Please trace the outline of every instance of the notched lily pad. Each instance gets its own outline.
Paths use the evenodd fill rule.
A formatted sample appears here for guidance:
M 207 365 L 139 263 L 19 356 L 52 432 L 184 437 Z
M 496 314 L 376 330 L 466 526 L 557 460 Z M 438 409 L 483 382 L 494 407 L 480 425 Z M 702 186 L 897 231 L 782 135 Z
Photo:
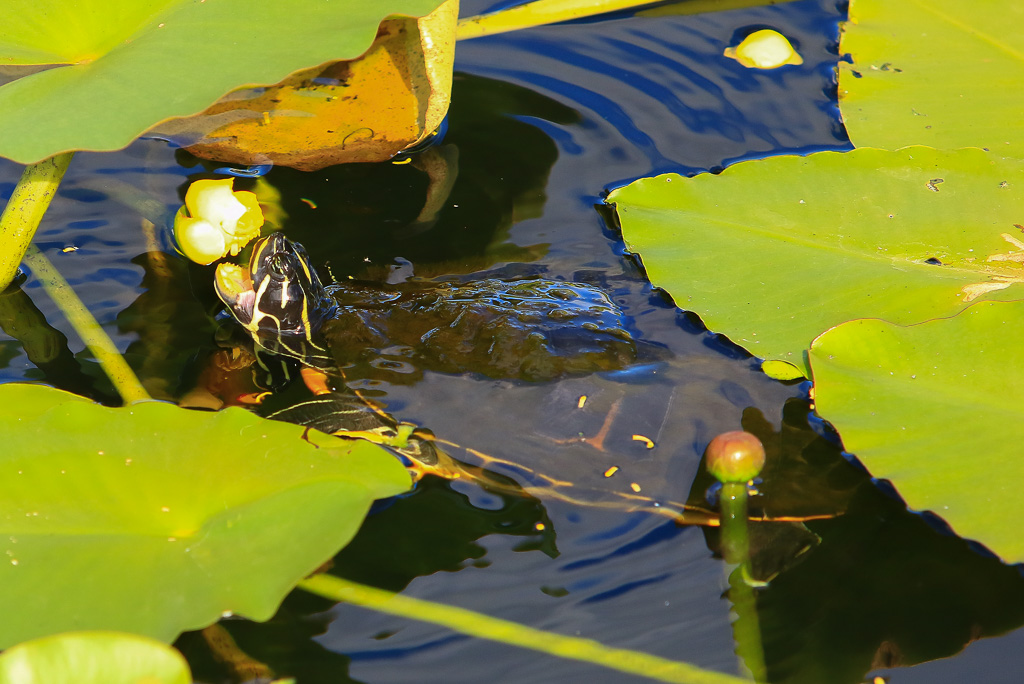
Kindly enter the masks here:
M 423 16 L 436 8 L 442 0 L 169 0 L 158 3 L 142 3 L 132 0 L 9 0 L 4 7 L 4 20 L 0 26 L 0 66 L 25 66 L 23 77 L 0 87 L 0 155 L 25 163 L 35 162 L 60 152 L 79 149 L 110 150 L 122 147 L 162 119 L 195 114 L 234 88 L 248 84 L 275 84 L 294 71 L 362 54 L 372 42 L 382 19 L 390 15 Z
M 6 616 L 0 625 L 0 647 L 60 631 L 87 629 L 117 629 L 169 640 L 184 630 L 203 627 L 230 611 L 259 621 L 269 618 L 293 584 L 340 550 L 355 533 L 373 500 L 406 491 L 410 475 L 390 453 L 370 443 L 343 440 L 297 426 L 263 420 L 237 408 L 216 413 L 194 412 L 154 401 L 114 410 L 48 387 L 8 383 L 0 387 L 0 430 L 6 441 L 0 460 L 0 599 Z
M 670 292 L 680 308 L 697 312 L 712 331 L 720 332 L 761 358 L 791 362 L 809 376 L 804 352 L 818 334 L 845 321 L 872 316 L 904 325 L 954 315 L 974 299 L 1024 299 L 1024 213 L 1024 185 L 1014 181 L 1024 175 L 1024 163 L 998 158 L 977 148 L 948 152 L 912 146 L 895 152 L 866 148 L 844 153 L 824 152 L 804 157 L 782 156 L 736 164 L 720 174 L 702 174 L 689 179 L 673 174 L 644 179 L 611 193 L 609 201 L 615 203 L 627 248 L 640 254 L 652 283 Z
M 1024 440 L 1024 370 L 1017 359 L 1019 340 L 1024 339 L 1024 302 L 976 304 L 957 316 L 907 328 L 876 320 L 855 320 L 839 326 L 818 337 L 810 351 L 817 411 L 840 431 L 845 448 L 856 455 L 874 476 L 890 480 L 911 509 L 932 511 L 943 518 L 958 535 L 981 542 L 1009 563 L 1024 562 L 1024 543 L 1018 526 L 1024 507 L 1019 491 L 1024 472 L 1019 446 Z

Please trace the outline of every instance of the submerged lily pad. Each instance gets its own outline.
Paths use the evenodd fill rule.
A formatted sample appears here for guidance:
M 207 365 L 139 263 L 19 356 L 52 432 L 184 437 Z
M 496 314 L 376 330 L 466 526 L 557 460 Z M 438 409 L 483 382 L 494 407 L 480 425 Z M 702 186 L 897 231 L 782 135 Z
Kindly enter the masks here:
M 204 627 L 230 611 L 258 620 L 268 619 L 294 584 L 338 551 L 355 534 L 373 499 L 401 493 L 410 486 L 409 474 L 389 452 L 366 442 L 349 442 L 300 427 L 264 420 L 237 408 L 215 413 L 195 412 L 153 401 L 114 410 L 41 385 L 0 385 L 0 429 L 6 442 L 0 457 L 0 600 L 6 618 L 0 623 L 0 647 L 64 630 L 117 629 L 169 640 L 184 630 Z
M 955 317 L 905 328 L 878 320 L 854 320 L 827 332 L 815 341 L 810 353 L 815 381 L 816 410 L 841 432 L 845 449 L 855 454 L 874 476 L 890 480 L 911 509 L 935 511 L 961 536 L 981 542 L 1008 562 L 1024 562 L 1024 541 L 1018 525 L 1024 509 L 1019 490 L 1024 471 L 1019 445 L 1024 441 L 1024 371 L 1017 360 L 1019 340 L 1024 339 L 1024 302 L 977 304 Z
M 109 150 L 121 148 L 160 120 L 197 113 L 235 87 L 279 82 L 292 72 L 334 60 L 354 58 L 364 52 L 374 39 L 381 20 L 392 14 L 421 16 L 434 10 L 442 0 L 167 0 L 157 3 L 141 3 L 136 0 L 8 0 L 0 30 L 0 66 L 23 66 L 23 77 L 0 87 L 0 155 L 28 164 L 61 152 L 78 149 Z
M 845 321 L 872 316 L 904 325 L 955 314 L 975 299 L 1024 299 L 1024 230 L 1021 226 L 1024 186 L 1015 180 L 1024 173 L 1024 163 L 999 158 L 978 149 L 945 152 L 917 146 L 894 152 L 874 149 L 819 153 L 806 157 L 784 156 L 736 164 L 718 175 L 702 174 L 689 179 L 673 174 L 640 180 L 612 193 L 628 250 L 640 253 L 652 283 L 670 292 L 679 307 L 699 314 L 707 325 L 763 359 L 788 361 L 809 374 L 803 353 L 818 334 Z
M 1018 48 L 1024 41 L 1024 5 L 1014 2 L 968 3 L 957 0 L 852 0 L 839 51 L 850 54 L 853 62 L 839 61 L 839 95 L 843 121 L 854 145 L 894 149 L 915 143 L 950 149 L 969 146 L 987 147 L 999 155 L 1024 157 L 1024 119 L 1020 115 L 1024 98 L 1017 86 L 1024 78 L 1024 56 Z
M 180 653 L 159 641 L 137 635 L 113 632 L 73 632 L 41 638 L 17 645 L 0 655 L 0 680 L 8 684 L 50 684 L 73 681 L 77 684 L 190 684 L 192 680 L 187 663 Z

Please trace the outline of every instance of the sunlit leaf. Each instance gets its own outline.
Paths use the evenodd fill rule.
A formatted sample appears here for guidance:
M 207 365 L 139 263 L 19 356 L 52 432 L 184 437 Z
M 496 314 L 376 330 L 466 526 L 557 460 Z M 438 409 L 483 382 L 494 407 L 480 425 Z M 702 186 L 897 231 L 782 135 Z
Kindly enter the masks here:
M 383 161 L 420 142 L 435 131 L 447 113 L 450 97 L 458 0 L 448 0 L 431 14 L 420 19 L 397 18 L 384 21 L 371 48 L 356 60 L 336 62 L 297 72 L 275 86 L 236 90 L 195 117 L 173 121 L 159 129 L 200 140 L 188 149 L 197 156 L 243 164 L 274 163 L 304 170 L 314 170 L 339 163 Z
M 268 619 L 294 583 L 336 553 L 355 534 L 373 499 L 397 494 L 409 487 L 409 476 L 393 455 L 369 443 L 345 441 L 297 426 L 263 420 L 237 408 L 216 413 L 194 412 L 152 401 L 114 410 L 44 386 L 10 384 L 0 386 L 0 429 L 5 441 L 0 458 L 0 600 L 5 618 L 0 623 L 0 648 L 41 635 L 76 629 L 118 629 L 170 640 L 183 630 L 203 627 L 230 611 L 258 620 Z
M 877 320 L 854 320 L 827 332 L 815 341 L 810 353 L 815 382 L 815 399 L 818 412 L 840 431 L 845 448 L 857 456 L 875 477 L 890 480 L 911 509 L 935 511 L 961 536 L 979 541 L 1010 563 L 1024 561 L 1024 541 L 1018 527 L 1024 508 L 1019 489 L 1024 470 L 1019 447 L 1024 438 L 1024 372 L 1017 360 L 1017 345 L 1024 336 L 1024 302 L 978 304 L 952 318 L 904 328 Z
M 107 150 L 120 148 L 162 119 L 195 114 L 231 90 L 243 85 L 277 83 L 292 72 L 334 60 L 355 58 L 370 46 L 381 20 L 392 14 L 421 16 L 436 8 L 441 0 L 164 0 L 155 3 L 132 0 L 7 0 L 0 28 L 0 65 L 27 65 L 26 76 L 0 87 L 0 154 L 26 164 L 73 149 Z
M 1021 210 L 1024 186 L 1016 180 L 1024 171 L 1022 162 L 998 159 L 980 150 L 946 152 L 920 147 L 893 152 L 865 148 L 846 153 L 824 152 L 805 157 L 783 156 L 737 164 L 720 173 L 686 178 L 672 174 L 641 180 L 610 194 L 609 201 L 615 202 L 627 248 L 640 254 L 652 283 L 670 292 L 679 307 L 699 313 L 706 325 L 762 358 L 787 361 L 808 372 L 803 353 L 818 334 L 848 320 L 872 316 L 904 325 L 956 314 L 972 299 L 1022 299 L 1024 244 Z
M 1018 85 L 1024 78 L 1024 4 L 1012 2 L 965 3 L 958 0 L 853 0 L 850 4 L 850 19 L 842 36 L 840 53 L 849 53 L 853 62 L 839 61 L 839 97 L 844 122 L 853 144 L 894 149 L 915 143 L 950 149 L 969 146 L 987 147 L 997 154 L 1024 157 L 1024 119 L 1020 115 L 1024 100 Z
M 112 632 L 72 632 L 41 638 L 20 644 L 0 654 L 0 680 L 6 684 L 56 684 L 67 682 L 78 684 L 190 684 L 192 680 L 187 663 L 180 653 L 159 641 L 137 635 Z

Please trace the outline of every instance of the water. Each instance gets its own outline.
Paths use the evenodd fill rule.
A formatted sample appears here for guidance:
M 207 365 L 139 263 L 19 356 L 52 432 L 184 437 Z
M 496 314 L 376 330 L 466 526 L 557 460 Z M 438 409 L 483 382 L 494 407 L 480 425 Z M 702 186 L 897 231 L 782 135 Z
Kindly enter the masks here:
M 490 467 L 523 486 L 548 488 L 536 498 L 489 492 L 469 482 L 424 481 L 415 492 L 381 507 L 335 561 L 332 573 L 542 628 L 738 673 L 723 566 L 715 556 L 716 534 L 698 527 L 681 527 L 660 513 L 569 502 L 616 504 L 636 485 L 659 502 L 700 501 L 710 481 L 699 465 L 702 448 L 715 434 L 742 426 L 761 435 L 778 470 L 766 472 L 762 505 L 847 510 L 846 516 L 796 525 L 758 525 L 753 532 L 759 566 L 766 575 L 781 571 L 759 599 L 768 664 L 777 682 L 857 682 L 873 669 L 901 682 L 954 682 L 984 670 L 986 681 L 1010 681 L 1019 632 L 973 645 L 957 658 L 891 671 L 883 668 L 954 655 L 971 638 L 999 634 L 1023 623 L 1020 575 L 903 509 L 842 457 L 834 436 L 809 419 L 804 387 L 768 381 L 746 354 L 679 311 L 650 287 L 598 205 L 606 191 L 640 176 L 666 171 L 693 173 L 768 154 L 849 148 L 836 115 L 832 74 L 841 9 L 831 0 L 804 0 L 770 7 L 696 16 L 630 16 L 534 29 L 459 44 L 449 132 L 430 155 L 453 185 L 446 201 L 431 206 L 426 173 L 410 164 L 337 167 L 310 174 L 275 168 L 264 178 L 281 191 L 288 235 L 304 243 L 319 268 L 335 275 L 390 279 L 478 273 L 533 274 L 600 285 L 622 309 L 640 339 L 672 354 L 670 363 L 540 385 L 425 372 L 415 383 L 386 373 L 362 379 L 363 390 L 384 394 L 392 413 L 504 461 Z M 172 279 L 144 255 L 163 239 L 146 235 L 132 190 L 143 192 L 145 215 L 160 225 L 182 200 L 186 182 L 215 169 L 157 141 L 140 141 L 121 153 L 78 155 L 37 239 L 157 395 L 173 399 L 186 390 L 213 344 L 217 303 L 209 270 L 171 259 Z M 643 681 L 599 668 L 456 635 L 446 630 L 294 593 L 269 624 L 227 618 L 222 623 L 241 648 L 279 673 L 307 682 Z M 117 398 L 70 328 L 31 279 L 25 289 L 51 326 L 65 332 L 82 369 L 40 372 L 13 338 L 0 338 L 3 380 L 42 379 L 111 403 Z M 773 27 L 793 39 L 806 62 L 778 72 L 752 72 L 720 56 L 723 48 L 752 27 Z M 201 682 L 232 681 L 196 633 L 178 640 Z M 19 169 L 0 165 L 0 193 L 9 194 Z M 601 451 L 577 437 L 595 437 L 615 410 Z M 495 3 L 463 0 L 463 15 L 481 12 Z M 572 482 L 553 491 L 545 475 Z M 631 435 L 645 435 L 657 445 L 651 450 Z

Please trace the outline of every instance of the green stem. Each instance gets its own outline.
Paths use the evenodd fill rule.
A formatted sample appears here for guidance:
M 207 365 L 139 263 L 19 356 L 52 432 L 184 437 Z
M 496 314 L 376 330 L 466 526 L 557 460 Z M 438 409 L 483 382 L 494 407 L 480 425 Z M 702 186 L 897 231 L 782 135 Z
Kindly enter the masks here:
M 721 533 L 723 556 L 727 563 L 734 564 L 746 564 L 749 560 L 749 542 L 747 522 L 747 487 L 746 483 L 725 482 L 722 486 L 720 497 L 721 527 Z
M 462 40 L 581 18 L 645 5 L 654 4 L 661 0 L 536 0 L 531 2 L 494 13 L 465 18 L 459 21 L 456 36 L 456 40 Z
M 737 645 L 737 652 L 757 682 L 766 682 L 766 670 L 754 589 L 750 584 L 748 514 L 748 496 L 746 483 L 725 482 L 722 487 L 720 498 L 722 551 L 726 562 L 736 566 L 729 578 L 729 597 L 737 617 L 733 624 L 734 638 Z
M 6 289 L 13 281 L 17 274 L 17 270 L 41 220 L 51 201 L 74 153 L 67 151 L 31 165 L 26 168 L 0 218 L 0 290 Z
M 29 246 L 25 256 L 25 261 L 99 363 L 126 404 L 150 399 L 149 395 L 110 338 L 49 260 L 35 246 Z
M 456 40 L 463 40 L 588 17 L 658 3 L 662 0 L 536 0 L 524 4 L 487 14 L 464 18 L 458 22 Z M 793 0 L 681 0 L 677 3 L 642 11 L 644 16 L 684 15 L 723 11 L 788 2 Z
M 440 625 L 461 633 L 526 648 L 556 656 L 573 659 L 660 681 L 681 684 L 750 684 L 749 680 L 730 675 L 708 671 L 689 664 L 672 661 L 641 652 L 611 648 L 592 640 L 566 636 L 528 627 L 468 610 L 408 597 L 352 582 L 331 575 L 322 574 L 303 579 L 298 585 L 302 589 L 331 600 L 346 602 L 381 612 Z

